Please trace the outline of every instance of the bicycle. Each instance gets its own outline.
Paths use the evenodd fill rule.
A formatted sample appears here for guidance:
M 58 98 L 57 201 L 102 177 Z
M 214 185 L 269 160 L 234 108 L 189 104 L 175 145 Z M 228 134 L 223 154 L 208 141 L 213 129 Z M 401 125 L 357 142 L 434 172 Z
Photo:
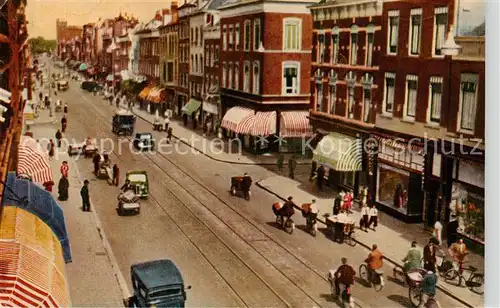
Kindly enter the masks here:
M 458 276 L 458 286 L 461 286 L 463 280 L 465 282 L 465 286 L 469 288 L 473 292 L 480 295 L 484 294 L 484 273 L 477 273 L 478 269 L 476 267 L 470 266 L 466 268 L 464 266 L 464 262 L 459 262 L 458 270 L 454 268 L 447 271 L 444 275 L 445 280 L 449 282 L 450 281 L 455 280 Z M 465 270 L 470 272 L 468 280 L 465 278 L 464 274 Z

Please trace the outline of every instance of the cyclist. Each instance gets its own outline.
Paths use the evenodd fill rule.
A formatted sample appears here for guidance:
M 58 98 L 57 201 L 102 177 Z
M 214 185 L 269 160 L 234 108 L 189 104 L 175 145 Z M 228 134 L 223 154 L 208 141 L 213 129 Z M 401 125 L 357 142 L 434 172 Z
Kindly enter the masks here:
M 340 295 L 340 284 L 342 284 L 348 287 L 353 284 L 354 284 L 354 278 L 356 274 L 356 273 L 352 266 L 348 265 L 348 261 L 347 258 L 343 257 L 344 258 L 341 258 L 342 265 L 336 270 L 334 279 L 335 289 L 335 296 L 337 299 Z
M 404 273 L 408 273 L 408 271 L 413 269 L 420 268 L 421 266 L 421 262 L 422 256 L 420 250 L 417 249 L 417 243 L 418 242 L 414 241 L 411 243 L 411 247 L 406 256 L 402 261 L 404 262 L 404 266 L 403 269 Z
M 437 277 L 435 273 L 432 271 L 428 271 L 426 275 L 424 277 L 421 285 L 422 291 L 422 299 L 419 308 L 422 307 L 426 307 L 438 305 L 434 298 L 436 294 Z
M 383 255 L 379 249 L 378 248 L 376 244 L 373 244 L 372 249 L 372 250 L 365 261 L 367 263 L 369 271 L 368 272 L 368 277 L 370 284 L 375 276 L 375 271 L 383 267 Z

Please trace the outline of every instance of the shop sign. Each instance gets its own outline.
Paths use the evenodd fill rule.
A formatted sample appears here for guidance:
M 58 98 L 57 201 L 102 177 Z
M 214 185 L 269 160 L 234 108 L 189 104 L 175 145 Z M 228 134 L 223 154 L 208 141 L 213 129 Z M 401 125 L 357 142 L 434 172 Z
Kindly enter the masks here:
M 461 160 L 460 159 L 458 169 L 458 180 L 462 182 L 470 184 L 477 187 L 484 188 L 485 181 L 484 172 L 484 164 L 477 163 Z

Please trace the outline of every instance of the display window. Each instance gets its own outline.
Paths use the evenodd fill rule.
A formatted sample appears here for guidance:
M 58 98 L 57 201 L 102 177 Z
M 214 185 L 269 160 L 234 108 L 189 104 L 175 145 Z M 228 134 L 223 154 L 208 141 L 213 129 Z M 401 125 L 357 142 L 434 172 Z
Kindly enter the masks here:
M 405 171 L 385 164 L 379 163 L 378 165 L 377 188 L 377 201 L 382 204 L 393 208 L 407 215 L 408 192 L 410 181 L 410 172 Z
M 450 204 L 450 214 L 458 216 L 459 224 L 458 232 L 474 240 L 484 243 L 484 190 L 480 188 L 456 182 L 454 182 L 452 186 L 452 198 Z

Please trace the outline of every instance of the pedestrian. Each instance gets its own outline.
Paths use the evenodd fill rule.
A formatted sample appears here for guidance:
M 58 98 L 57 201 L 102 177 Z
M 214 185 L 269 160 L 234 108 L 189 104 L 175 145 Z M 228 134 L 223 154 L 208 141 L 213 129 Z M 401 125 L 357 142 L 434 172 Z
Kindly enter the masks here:
M 364 232 L 368 232 L 367 229 L 368 229 L 369 221 L 369 210 L 370 210 L 366 203 L 363 203 L 361 210 L 361 213 L 362 217 L 360 221 L 360 229 L 366 231 Z
M 373 223 L 373 231 L 376 231 L 376 229 L 375 229 L 378 225 L 378 211 L 375 205 L 371 205 L 371 207 L 369 211 L 369 217 L 370 219 L 368 225 L 368 229 Z
M 435 222 L 434 226 L 433 235 L 436 240 L 437 240 L 439 246 L 440 245 L 442 244 L 442 233 L 443 227 L 439 219 Z
M 334 197 L 334 202 L 332 212 L 334 216 L 338 215 L 340 213 L 342 206 L 341 208 L 342 200 L 339 198 L 341 197 L 336 197 L 335 199 Z
M 459 239 L 459 241 L 451 245 L 449 249 L 448 250 L 449 253 L 452 257 L 455 262 L 463 263 L 468 253 L 467 250 L 465 243 L 464 244 L 463 239 Z
M 50 159 L 52 159 L 55 153 L 55 145 L 53 140 L 51 138 L 50 141 L 48 145 L 48 154 Z
M 113 177 L 113 182 L 112 180 L 113 185 L 118 186 L 119 186 L 119 169 L 116 163 L 113 166 L 113 171 L 112 169 Z
M 62 133 L 64 133 L 67 127 L 67 119 L 65 115 L 64 115 L 62 119 L 61 120 L 61 127 Z
M 169 127 L 167 133 L 167 141 L 170 145 L 171 142 L 173 131 L 171 127 Z
M 55 135 L 55 137 L 57 141 L 57 147 L 59 148 L 61 147 L 61 143 L 62 135 L 61 131 L 58 129 Z
M 68 107 L 66 103 L 64 105 L 63 111 L 65 115 L 68 113 Z
M 325 167 L 324 169 L 323 165 L 319 165 L 321 166 L 318 168 L 316 181 L 317 183 L 318 190 L 321 191 L 323 190 L 323 182 L 325 174 Z
M 212 130 L 212 126 L 211 117 L 209 117 L 209 119 L 206 124 L 207 128 L 207 136 L 210 136 Z
M 345 194 L 344 199 L 344 208 L 346 212 L 346 213 L 351 214 L 352 212 L 352 204 L 354 196 L 352 191 L 349 191 Z
M 52 187 L 53 189 L 54 182 L 51 181 L 43 183 L 43 187 L 44 186 L 46 191 L 51 192 L 52 192 Z
M 58 193 L 59 195 L 58 200 L 63 201 L 69 200 L 68 199 L 68 194 L 69 182 L 66 176 L 62 176 L 59 182 L 58 187 Z
M 455 243 L 456 242 L 458 237 L 458 233 L 457 229 L 459 228 L 459 222 L 456 216 L 457 215 L 452 215 L 451 218 L 452 220 L 448 223 L 447 228 L 447 243 L 449 248 L 453 243 Z
M 289 177 L 292 179 L 294 179 L 294 173 L 296 166 L 297 163 L 294 156 L 293 156 L 289 159 L 288 163 L 289 167 Z
M 277 168 L 279 173 L 283 172 L 284 164 L 284 155 L 281 153 L 279 153 L 277 160 Z
M 424 269 L 428 270 L 429 271 L 436 272 L 436 260 L 437 262 L 436 255 L 436 248 L 435 243 L 436 245 L 436 240 L 435 238 L 431 238 L 428 243 L 424 248 L 423 253 L 424 265 Z
M 93 157 L 92 161 L 93 161 L 94 170 L 94 174 L 96 175 L 98 174 L 99 166 L 99 165 L 101 158 L 100 154 L 96 152 Z
M 168 116 L 165 116 L 164 119 L 164 131 L 166 131 L 167 132 L 169 127 L 170 119 Z
M 67 161 L 63 161 L 62 166 L 61 164 L 60 171 L 62 176 L 68 178 L 69 176 L 69 166 Z
M 89 190 L 88 185 L 89 187 L 89 181 L 85 179 L 83 187 L 81 189 L 80 193 L 82 200 L 82 210 L 85 212 L 90 212 L 90 203 Z

